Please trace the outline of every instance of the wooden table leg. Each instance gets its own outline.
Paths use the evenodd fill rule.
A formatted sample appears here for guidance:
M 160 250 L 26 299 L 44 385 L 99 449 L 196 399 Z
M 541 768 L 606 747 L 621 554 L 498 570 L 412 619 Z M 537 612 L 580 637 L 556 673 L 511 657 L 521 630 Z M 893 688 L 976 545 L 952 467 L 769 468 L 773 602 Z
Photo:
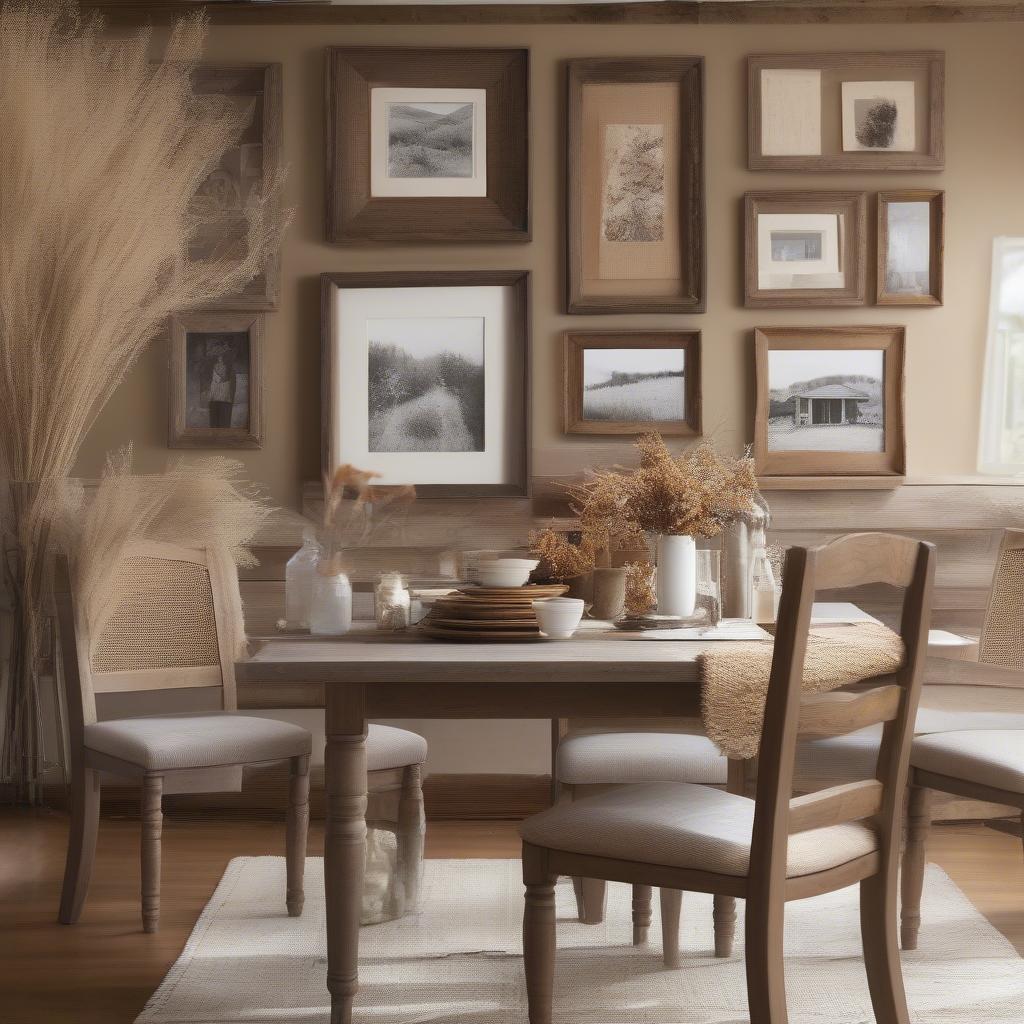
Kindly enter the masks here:
M 365 697 L 362 686 L 335 684 L 327 688 L 325 776 L 327 803 L 325 839 L 325 888 L 326 898 L 327 986 L 331 996 L 331 1024 L 351 1024 L 353 999 L 358 989 L 358 944 L 365 863 L 367 790 Z
M 713 914 L 715 957 L 726 958 L 732 955 L 737 919 L 735 898 L 716 894 L 713 899 L 714 910 Z M 727 792 L 739 795 L 746 795 L 754 774 L 752 761 L 730 759 L 728 763 Z

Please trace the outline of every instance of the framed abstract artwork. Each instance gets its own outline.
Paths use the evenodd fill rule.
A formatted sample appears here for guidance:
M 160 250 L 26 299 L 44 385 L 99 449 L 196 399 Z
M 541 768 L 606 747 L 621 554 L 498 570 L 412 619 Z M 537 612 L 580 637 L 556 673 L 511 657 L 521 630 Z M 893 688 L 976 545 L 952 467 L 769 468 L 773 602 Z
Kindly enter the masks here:
M 747 193 L 744 199 L 744 304 L 748 307 L 809 307 L 862 305 L 866 299 L 866 224 L 867 196 L 862 192 L 771 191 Z
M 877 245 L 876 302 L 881 305 L 929 306 L 941 305 L 943 300 L 943 275 L 945 192 L 935 190 L 880 191 L 877 198 Z
M 169 448 L 261 448 L 263 441 L 263 396 L 262 373 L 264 318 L 262 313 L 209 311 L 177 314 L 170 321 L 170 363 Z
M 528 136 L 529 126 L 529 55 L 527 49 L 332 47 L 327 50 L 327 240 L 339 243 L 430 241 L 528 241 L 530 237 Z
M 830 52 L 756 55 L 748 57 L 748 165 L 750 170 L 941 170 L 944 165 L 944 53 L 935 51 L 867 53 Z
M 700 56 L 572 60 L 568 62 L 567 162 L 567 313 L 697 313 L 705 311 L 704 63 Z
M 347 463 L 379 473 L 379 485 L 414 484 L 422 497 L 528 496 L 530 481 L 529 407 L 529 274 L 524 271 L 453 271 L 439 272 L 325 274 L 321 276 L 323 340 L 322 381 L 323 467 L 326 474 Z
M 684 330 L 680 331 L 575 331 L 564 334 L 564 431 L 568 433 L 621 435 L 656 430 L 664 435 L 700 435 L 701 429 L 700 331 Z

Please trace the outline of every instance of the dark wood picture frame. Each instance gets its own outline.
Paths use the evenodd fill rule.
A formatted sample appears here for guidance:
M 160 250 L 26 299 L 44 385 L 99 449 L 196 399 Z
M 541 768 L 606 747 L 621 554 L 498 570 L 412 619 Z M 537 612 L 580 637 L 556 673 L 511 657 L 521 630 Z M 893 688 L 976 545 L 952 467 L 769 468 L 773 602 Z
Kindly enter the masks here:
M 940 51 L 826 52 L 759 54 L 748 56 L 748 169 L 753 170 L 826 171 L 941 171 L 944 167 L 944 105 L 945 53 Z M 915 118 L 915 134 L 921 141 L 921 151 L 843 151 L 841 141 L 841 110 L 832 114 L 839 119 L 839 146 L 835 146 L 835 133 L 823 132 L 821 155 L 767 155 L 763 153 L 761 75 L 763 70 L 798 70 L 831 72 L 838 81 L 857 81 L 859 75 L 867 76 L 864 80 L 883 80 L 887 77 L 913 75 L 928 86 L 922 109 L 926 116 Z M 830 134 L 832 141 L 826 153 L 826 139 Z
M 658 313 L 701 313 L 705 312 L 706 274 L 706 243 L 704 161 L 704 60 L 698 56 L 575 59 L 567 62 L 567 149 L 566 154 L 567 280 L 566 311 L 571 314 Z M 627 286 L 618 294 L 587 294 L 584 278 L 584 248 L 589 226 L 583 206 L 584 147 L 583 102 L 585 89 L 590 85 L 676 83 L 680 89 L 679 160 L 680 178 L 675 184 L 678 189 L 681 276 L 678 294 L 632 294 Z
M 744 202 L 744 305 L 749 308 L 840 307 L 865 305 L 867 293 L 867 193 L 858 191 L 845 192 L 778 190 L 745 193 Z M 847 277 L 843 288 L 816 288 L 762 289 L 759 284 L 758 239 L 758 216 L 772 213 L 817 213 L 845 215 L 839 238 L 840 265 Z
M 332 300 L 337 289 L 481 287 L 495 286 L 508 288 L 513 296 L 513 335 L 510 341 L 518 354 L 515 364 L 518 371 L 514 379 L 507 381 L 507 385 L 515 389 L 511 403 L 518 413 L 518 431 L 521 443 L 510 455 L 513 466 L 512 479 L 508 483 L 448 484 L 415 483 L 417 493 L 420 498 L 441 498 L 529 497 L 531 492 L 531 347 L 530 342 L 531 274 L 525 270 L 431 271 L 325 273 L 321 275 L 321 462 L 323 474 L 331 472 L 331 434 L 333 411 L 332 381 L 333 371 Z
M 327 240 L 345 244 L 384 242 L 525 242 L 530 240 L 529 164 L 529 53 L 528 49 L 357 47 L 328 47 L 326 57 L 326 152 Z M 374 88 L 424 88 L 486 89 L 486 196 L 392 197 L 371 195 L 371 93 Z
M 263 411 L 263 369 L 264 313 L 256 311 L 203 310 L 176 314 L 170 320 L 169 397 L 169 448 L 208 449 L 258 449 L 262 447 L 264 436 Z M 249 422 L 247 428 L 225 427 L 200 427 L 187 425 L 188 379 L 188 334 L 193 333 L 247 333 L 249 358 L 248 383 Z
M 936 306 L 943 305 L 944 268 L 945 194 L 942 190 L 907 189 L 878 192 L 877 198 L 877 250 L 876 273 L 876 303 L 880 305 L 899 306 Z M 889 230 L 888 209 L 891 204 L 903 202 L 927 202 L 929 206 L 929 292 L 919 294 L 889 291 L 887 287 L 889 264 Z
M 701 388 L 701 332 L 697 330 L 660 331 L 568 331 L 563 336 L 563 431 L 568 434 L 611 435 L 637 434 L 655 430 L 666 436 L 700 436 L 702 431 Z M 583 407 L 584 389 L 584 353 L 589 349 L 670 349 L 685 351 L 684 378 L 682 384 L 684 400 L 684 418 L 674 420 L 599 420 L 586 418 Z
M 767 489 L 884 489 L 899 486 L 905 477 L 906 467 L 904 394 L 905 390 L 905 328 L 901 326 L 854 325 L 850 326 L 757 328 L 754 333 L 756 400 L 754 439 L 754 457 L 762 488 Z M 768 426 L 770 417 L 769 352 L 777 350 L 879 350 L 883 351 L 884 450 L 880 452 L 808 451 L 770 451 L 768 447 Z

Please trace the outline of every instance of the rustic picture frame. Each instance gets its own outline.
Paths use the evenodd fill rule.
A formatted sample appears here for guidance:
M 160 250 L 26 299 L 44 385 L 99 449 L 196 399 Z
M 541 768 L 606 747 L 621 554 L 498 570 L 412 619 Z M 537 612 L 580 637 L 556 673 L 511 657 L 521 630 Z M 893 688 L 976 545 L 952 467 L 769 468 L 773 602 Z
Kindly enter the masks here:
M 524 48 L 453 48 L 329 47 L 326 53 L 326 239 L 339 244 L 386 242 L 521 242 L 530 240 L 529 153 L 529 51 Z M 371 99 L 376 89 L 472 90 L 486 92 L 486 195 L 373 196 L 371 182 Z
M 907 189 L 878 192 L 877 199 L 876 303 L 880 305 L 899 306 L 938 306 L 943 304 L 944 276 L 945 194 L 942 190 Z M 927 242 L 928 262 L 926 290 L 915 292 L 891 288 L 890 273 L 897 268 L 890 265 L 897 260 L 892 251 L 890 236 L 890 206 L 902 203 L 928 203 L 928 235 Z

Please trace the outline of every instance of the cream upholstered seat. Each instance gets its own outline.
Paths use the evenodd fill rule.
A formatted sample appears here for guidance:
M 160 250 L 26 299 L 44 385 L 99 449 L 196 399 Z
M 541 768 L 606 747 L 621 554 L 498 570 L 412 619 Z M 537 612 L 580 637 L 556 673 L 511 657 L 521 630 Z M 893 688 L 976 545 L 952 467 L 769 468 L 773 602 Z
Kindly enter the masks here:
M 654 782 L 684 782 L 704 784 L 725 784 L 727 775 L 727 760 L 705 736 L 660 732 L 611 732 L 567 736 L 559 743 L 555 756 L 556 780 L 565 785 L 605 785 Z
M 369 772 L 392 770 L 412 765 L 421 765 L 426 762 L 428 753 L 428 742 L 421 736 L 410 731 L 390 726 L 369 725 L 366 744 L 367 768 Z
M 947 776 L 995 789 L 1024 794 L 1024 730 L 975 730 L 951 732 L 918 737 L 914 743 L 911 756 L 911 767 L 936 775 Z

